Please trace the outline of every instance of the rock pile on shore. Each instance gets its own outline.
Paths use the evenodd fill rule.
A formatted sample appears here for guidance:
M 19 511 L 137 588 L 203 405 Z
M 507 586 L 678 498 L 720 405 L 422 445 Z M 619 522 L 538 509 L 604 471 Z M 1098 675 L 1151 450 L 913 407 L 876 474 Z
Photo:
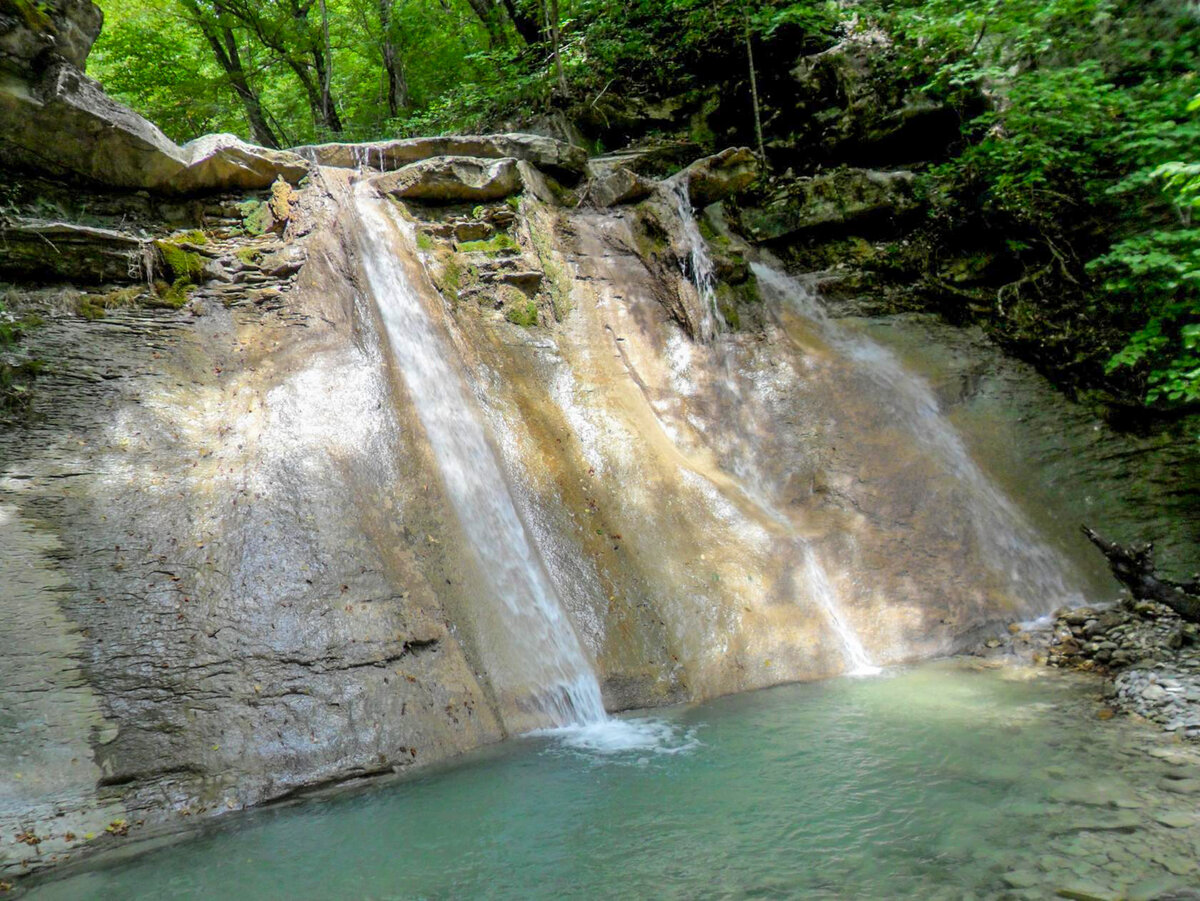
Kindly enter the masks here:
M 1151 602 L 1126 600 L 1108 607 L 1062 608 L 1044 620 L 1010 626 L 1007 637 L 989 639 L 978 652 L 985 656 L 1015 655 L 1060 668 L 1095 672 L 1112 677 L 1104 693 L 1111 710 L 1135 714 L 1187 739 L 1200 740 L 1200 626 L 1183 620 L 1167 606 Z

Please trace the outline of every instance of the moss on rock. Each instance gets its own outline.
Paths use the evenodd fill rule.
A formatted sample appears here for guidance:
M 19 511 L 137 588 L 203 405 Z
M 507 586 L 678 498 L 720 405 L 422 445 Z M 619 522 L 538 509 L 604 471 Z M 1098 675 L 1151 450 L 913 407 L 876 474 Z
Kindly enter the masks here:
M 505 318 L 510 322 L 516 325 L 527 328 L 538 325 L 538 308 L 536 302 L 529 300 L 522 304 L 518 304 L 508 307 L 505 313 Z
M 186 233 L 185 236 L 154 241 L 154 245 L 161 257 L 165 267 L 165 274 L 175 282 L 182 279 L 195 282 L 202 278 L 205 265 L 205 258 L 197 253 L 184 248 L 181 244 L 202 244 L 208 242 L 201 232 L 202 241 L 194 241 L 187 237 L 193 233 Z
M 242 217 L 242 227 L 248 235 L 257 237 L 266 234 L 274 227 L 275 221 L 270 204 L 256 200 L 246 200 L 238 205 L 238 210 Z
M 485 240 L 467 241 L 458 244 L 458 250 L 463 253 L 481 252 L 493 255 L 518 252 L 520 247 L 507 233 L 499 232 L 491 238 Z

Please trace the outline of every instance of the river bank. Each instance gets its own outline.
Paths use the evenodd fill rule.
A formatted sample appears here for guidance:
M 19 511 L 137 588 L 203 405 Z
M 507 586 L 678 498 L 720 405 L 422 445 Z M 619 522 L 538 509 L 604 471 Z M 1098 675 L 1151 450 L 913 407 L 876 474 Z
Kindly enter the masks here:
M 1104 679 L 1103 696 L 1105 703 L 1096 714 L 1104 720 L 1119 712 L 1144 721 L 1150 726 L 1191 742 L 1200 741 L 1200 629 L 1161 604 L 1124 598 L 1110 605 L 1061 608 L 1052 615 L 1033 622 L 1012 624 L 1007 634 L 989 639 L 974 653 L 987 658 L 1013 658 L 1060 669 L 1096 674 Z M 1200 783 L 1190 787 L 1200 793 Z

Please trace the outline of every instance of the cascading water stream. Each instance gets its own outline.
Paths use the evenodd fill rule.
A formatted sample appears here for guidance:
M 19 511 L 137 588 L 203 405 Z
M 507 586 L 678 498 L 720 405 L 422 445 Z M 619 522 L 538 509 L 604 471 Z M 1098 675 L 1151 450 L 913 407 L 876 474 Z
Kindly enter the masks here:
M 845 620 L 837 596 L 829 582 L 827 574 L 810 545 L 805 541 L 803 548 L 805 576 L 810 595 L 822 608 L 840 642 L 847 665 L 847 674 L 853 676 L 876 675 L 882 670 L 870 660 L 857 634 Z
M 716 280 L 715 267 L 695 217 L 685 178 L 673 178 L 667 182 L 674 200 L 683 235 L 689 250 L 690 277 L 702 304 L 702 318 L 699 328 L 701 343 L 709 343 L 727 326 L 716 302 Z M 802 574 L 809 597 L 820 606 L 840 644 L 847 674 L 856 676 L 877 674 L 881 669 L 870 660 L 858 635 L 846 620 L 840 601 L 817 554 L 807 540 L 797 537 L 796 542 L 803 560 Z M 742 492 L 782 527 L 791 528 L 791 521 L 774 507 L 744 474 L 739 472 Z M 731 372 L 726 387 L 735 398 L 739 393 Z M 728 371 L 731 361 L 726 356 L 725 362 Z
M 1081 593 L 1068 587 L 1069 564 L 1047 546 L 1019 509 L 978 466 L 957 431 L 944 416 L 933 390 L 924 379 L 906 369 L 893 353 L 868 338 L 854 333 L 830 320 L 820 303 L 803 283 L 759 262 L 751 267 L 761 286 L 809 320 L 829 345 L 856 365 L 856 369 L 880 389 L 877 397 L 923 449 L 940 462 L 969 493 L 969 511 L 981 547 L 992 567 L 1006 575 L 1034 606 L 1046 609 L 1082 601 Z
M 395 257 L 397 240 L 402 240 L 403 226 L 387 203 L 376 196 L 367 184 L 359 183 L 352 201 L 364 227 L 359 230 L 362 266 L 381 316 L 390 348 L 436 460 L 449 497 L 495 598 L 504 605 L 496 618 L 503 626 L 509 653 L 500 672 L 492 675 L 519 704 L 532 705 L 544 725 L 557 726 L 596 724 L 607 721 L 599 685 L 518 512 L 495 453 L 486 436 L 470 394 L 449 353 L 448 346 L 400 260 Z M 488 635 L 489 643 L 501 637 Z
M 683 178 L 672 178 L 665 183 L 669 187 L 689 250 L 690 272 L 685 269 L 684 274 L 690 278 L 702 305 L 702 317 L 699 326 L 699 339 L 704 343 L 711 342 L 716 335 L 724 330 L 726 323 L 717 305 L 715 267 L 699 229 L 690 198 L 687 180 Z

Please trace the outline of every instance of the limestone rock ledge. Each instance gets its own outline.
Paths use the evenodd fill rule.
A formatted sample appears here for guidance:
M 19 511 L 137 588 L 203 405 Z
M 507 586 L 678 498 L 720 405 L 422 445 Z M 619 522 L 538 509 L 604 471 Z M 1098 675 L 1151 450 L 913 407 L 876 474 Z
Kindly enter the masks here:
M 91 2 L 56 0 L 35 9 L 36 15 L 22 16 L 15 12 L 0 12 L 0 165 L 122 188 L 149 190 L 169 194 L 189 194 L 228 190 L 252 190 L 266 187 L 281 176 L 293 184 L 308 173 L 308 162 L 295 154 L 252 146 L 231 135 L 210 135 L 179 147 L 147 120 L 111 98 L 81 70 L 88 50 L 99 31 L 103 16 Z

